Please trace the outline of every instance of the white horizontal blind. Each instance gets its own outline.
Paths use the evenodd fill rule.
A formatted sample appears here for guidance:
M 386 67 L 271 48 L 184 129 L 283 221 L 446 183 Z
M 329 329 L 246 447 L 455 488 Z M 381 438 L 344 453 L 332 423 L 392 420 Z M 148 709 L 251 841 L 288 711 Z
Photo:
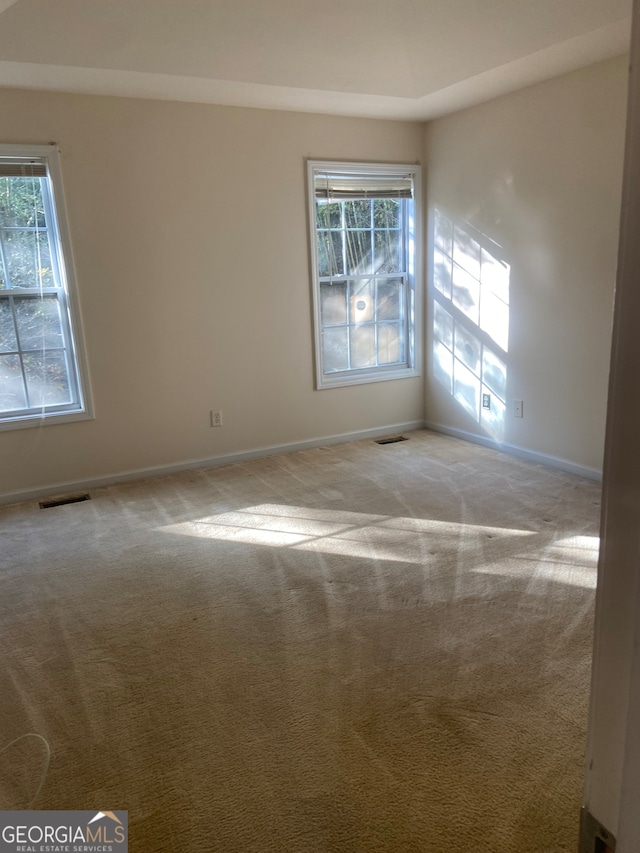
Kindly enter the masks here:
M 0 178 L 23 177 L 47 177 L 47 168 L 45 162 L 34 160 L 19 160 L 21 159 L 4 160 L 0 158 Z
M 338 201 L 343 200 L 357 200 L 375 198 L 379 199 L 390 198 L 400 199 L 413 197 L 413 180 L 411 176 L 395 175 L 363 175 L 355 173 L 351 175 L 342 173 L 338 175 L 326 173 L 316 173 L 314 182 L 315 198 Z

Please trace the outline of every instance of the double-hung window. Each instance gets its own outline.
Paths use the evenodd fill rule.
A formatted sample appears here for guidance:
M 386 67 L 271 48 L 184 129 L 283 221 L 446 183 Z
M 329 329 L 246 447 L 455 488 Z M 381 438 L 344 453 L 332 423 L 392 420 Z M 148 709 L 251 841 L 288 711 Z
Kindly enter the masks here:
M 414 376 L 420 372 L 420 298 L 421 288 L 420 249 L 420 167 L 414 165 L 364 164 L 310 161 L 308 165 L 315 334 L 316 384 L 318 389 Z
M 0 429 L 38 424 L 44 419 L 73 420 L 89 416 L 85 371 L 79 346 L 80 338 L 79 317 L 76 308 L 70 249 L 64 211 L 57 149 L 53 146 L 24 146 L 0 145 Z

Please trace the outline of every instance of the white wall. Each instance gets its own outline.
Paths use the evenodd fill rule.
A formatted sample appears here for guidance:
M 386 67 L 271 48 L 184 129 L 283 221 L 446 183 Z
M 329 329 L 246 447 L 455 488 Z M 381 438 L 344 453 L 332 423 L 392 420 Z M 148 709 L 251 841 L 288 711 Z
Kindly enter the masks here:
M 614 321 L 603 489 L 602 536 L 596 605 L 595 637 L 585 797 L 585 805 L 593 816 L 617 837 L 619 853 L 636 853 L 640 848 L 640 603 L 639 533 L 640 529 L 640 455 L 637 448 L 640 431 L 640 406 L 638 402 L 638 378 L 640 374 L 640 243 L 638 239 L 640 214 L 640 5 L 635 1 L 627 142 L 624 181 L 624 197 Z
M 481 345 L 502 363 L 506 379 L 506 412 L 500 411 L 500 401 L 492 394 L 493 409 L 480 415 L 470 413 L 473 381 L 455 357 L 451 371 L 435 358 L 433 324 L 428 320 L 426 395 L 426 421 L 566 460 L 584 469 L 601 470 L 602 460 L 621 187 L 628 61 L 621 57 L 566 75 L 428 124 L 425 155 L 430 226 L 433 230 L 436 208 L 458 227 L 459 243 L 472 240 L 502 264 L 508 284 L 508 308 L 502 304 L 503 320 L 489 309 L 500 305 L 493 296 L 490 277 L 466 291 L 461 281 L 451 300 L 430 288 L 431 317 L 434 297 L 451 317 L 461 337 L 467 334 L 467 356 L 474 358 L 473 348 Z M 482 314 L 477 322 L 464 314 L 476 311 L 468 292 L 480 286 Z M 507 352 L 496 343 L 502 323 L 508 323 Z M 513 418 L 512 400 L 524 399 L 524 419 Z M 456 250 L 464 264 L 473 264 L 460 244 Z M 505 279 L 494 288 L 506 290 Z
M 314 392 L 304 158 L 419 162 L 424 132 L 419 124 L 331 117 L 179 103 L 0 89 L 0 142 L 59 143 L 96 414 L 92 421 L 0 433 L 0 495 L 279 444 L 421 420 L 424 409 L 423 378 Z M 223 429 L 209 427 L 209 409 L 223 410 Z
M 0 142 L 59 142 L 96 411 L 94 421 L 0 433 L 0 496 L 227 454 L 424 419 L 432 423 L 563 459 L 594 472 L 601 467 L 620 194 L 626 85 L 626 59 L 619 58 L 546 82 L 428 124 L 425 134 L 421 125 L 191 104 L 0 89 Z M 494 388 L 489 418 L 470 414 L 459 402 L 470 389 L 454 383 L 450 392 L 433 377 L 433 305 L 428 305 L 427 378 L 314 392 L 304 162 L 308 158 L 426 162 L 429 219 L 437 207 L 460 231 L 509 268 L 508 348 L 505 354 L 447 298 L 439 300 L 474 347 L 481 343 L 505 364 L 507 411 L 503 414 Z M 211 429 L 207 415 L 211 408 L 224 410 L 224 428 Z M 513 418 L 510 404 L 514 398 L 524 399 L 524 419 Z

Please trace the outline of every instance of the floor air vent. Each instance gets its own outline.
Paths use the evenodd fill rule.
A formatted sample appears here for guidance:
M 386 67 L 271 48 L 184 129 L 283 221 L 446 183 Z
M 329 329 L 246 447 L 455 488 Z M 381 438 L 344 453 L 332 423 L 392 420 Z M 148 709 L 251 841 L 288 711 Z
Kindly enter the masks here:
M 380 445 L 392 444 L 408 440 L 405 436 L 397 436 L 393 437 L 383 438 L 375 441 Z
M 39 505 L 41 509 L 46 509 L 64 505 L 77 503 L 86 501 L 91 499 L 89 494 L 82 494 L 78 495 L 73 495 L 47 501 L 41 501 Z

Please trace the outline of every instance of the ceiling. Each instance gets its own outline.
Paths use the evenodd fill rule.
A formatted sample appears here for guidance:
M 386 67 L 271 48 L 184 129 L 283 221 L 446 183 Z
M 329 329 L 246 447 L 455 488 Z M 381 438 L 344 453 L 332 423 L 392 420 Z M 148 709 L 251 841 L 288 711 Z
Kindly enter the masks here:
M 0 0 L 0 86 L 11 86 L 389 118 L 426 120 L 627 51 L 629 43 L 632 0 Z

